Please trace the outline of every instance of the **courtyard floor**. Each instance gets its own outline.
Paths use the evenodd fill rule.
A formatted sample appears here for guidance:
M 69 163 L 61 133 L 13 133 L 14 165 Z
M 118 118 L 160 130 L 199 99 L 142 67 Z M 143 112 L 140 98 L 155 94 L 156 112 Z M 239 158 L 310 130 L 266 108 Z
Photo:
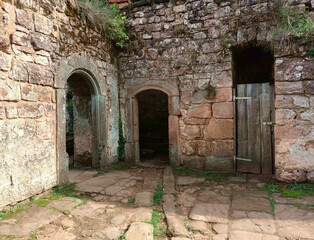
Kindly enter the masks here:
M 192 169 L 174 168 L 169 167 L 159 168 L 134 166 L 130 168 L 118 164 L 114 169 L 99 172 L 92 170 L 70 170 L 70 184 L 65 187 L 54 188 L 53 192 L 48 192 L 32 198 L 2 212 L 0 224 L 0 239 L 39 239 L 60 240 L 91 239 L 148 240 L 152 239 L 169 240 L 185 240 L 189 239 L 202 240 L 244 240 L 248 239 L 257 240 L 277 240 L 314 239 L 314 196 L 304 196 L 300 198 L 283 197 L 281 192 L 274 184 L 270 184 L 270 177 L 248 174 L 221 174 L 210 171 L 198 172 Z

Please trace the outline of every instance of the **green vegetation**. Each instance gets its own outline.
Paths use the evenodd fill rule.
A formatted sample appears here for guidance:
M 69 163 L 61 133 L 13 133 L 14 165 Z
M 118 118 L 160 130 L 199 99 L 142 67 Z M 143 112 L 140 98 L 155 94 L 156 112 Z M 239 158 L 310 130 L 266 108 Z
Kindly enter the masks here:
M 123 133 L 123 125 L 122 120 L 120 115 L 119 118 L 119 134 L 118 147 L 117 151 L 118 153 L 118 157 L 119 161 L 123 160 L 125 147 L 125 143 L 126 143 Z
M 74 123 L 74 118 L 73 101 L 73 94 L 70 88 L 68 86 L 67 96 L 67 100 L 68 100 L 66 108 L 67 108 L 67 112 L 69 115 L 68 130 L 66 134 L 68 136 L 73 137 Z
M 67 196 L 67 197 L 71 197 L 75 198 L 82 199 L 82 198 L 74 193 L 75 192 L 74 188 L 76 184 L 77 183 L 69 183 L 69 184 L 62 186 L 57 186 L 52 189 L 52 194 L 54 195 L 47 197 L 44 198 L 47 199 L 56 199 L 61 198 Z
M 119 162 L 115 164 L 110 168 L 113 170 L 124 170 L 129 169 L 129 165 L 128 167 L 124 162 Z
M 202 177 L 209 181 L 220 181 L 224 180 L 229 176 L 233 174 L 234 173 L 220 173 L 213 171 L 204 171 L 199 174 L 199 177 Z
M 122 48 L 124 47 L 125 42 L 130 39 L 126 33 L 125 22 L 126 24 L 126 16 L 124 16 L 116 6 L 116 4 L 110 5 L 107 0 L 79 0 L 79 4 L 81 11 L 81 16 L 86 18 L 90 22 L 99 26 L 102 31 L 106 32 L 108 38 L 114 41 L 116 45 Z
M 97 172 L 97 173 L 93 175 L 93 177 L 97 177 L 102 175 L 107 172 L 109 171 L 104 170 L 100 170 L 98 167 Z
M 152 218 L 150 222 L 147 222 L 153 225 L 153 235 L 154 237 L 158 237 L 165 238 L 166 236 L 167 228 L 161 224 L 165 217 L 164 213 L 153 210 L 152 214 Z
M 37 239 L 38 235 L 37 233 L 32 233 L 34 234 L 31 234 L 28 240 L 32 240 Z
M 15 208 L 10 209 L 6 210 L 2 210 L 0 213 L 0 221 L 5 220 L 11 218 L 13 214 L 21 212 L 25 210 L 24 206 L 21 204 L 17 204 L 16 203 Z
M 46 207 L 44 206 L 48 205 L 49 201 L 45 199 L 40 198 L 40 199 L 37 200 L 32 203 L 35 203 L 37 206 L 42 207 Z
M 260 187 L 259 190 L 267 192 L 270 196 L 274 193 L 281 193 L 282 198 L 283 197 L 298 198 L 302 198 L 305 196 L 314 196 L 314 184 L 306 183 L 296 183 L 296 182 L 289 184 L 281 186 L 278 186 L 275 181 L 276 180 L 272 180 L 271 182 L 263 187 Z
M 163 198 L 164 193 L 164 189 L 162 184 L 159 180 L 157 183 L 156 189 L 155 187 L 153 198 L 154 204 L 156 206 L 160 205 L 161 202 Z
M 135 198 L 134 197 L 130 197 L 128 201 L 129 203 L 134 204 L 135 200 Z
M 198 172 L 198 170 L 190 168 L 189 168 L 178 167 L 171 170 L 174 172 L 175 172 L 187 175 L 197 172 Z
M 311 19 L 309 15 L 309 11 L 301 12 L 296 8 L 291 5 L 291 1 L 278 1 L 276 6 L 278 13 L 277 19 L 278 22 L 276 30 L 273 35 L 279 37 L 282 39 L 284 39 L 289 36 L 300 37 L 306 37 L 304 38 L 311 37 L 314 33 L 314 23 Z
M 314 47 L 312 47 L 308 50 L 307 54 L 311 56 L 314 56 Z

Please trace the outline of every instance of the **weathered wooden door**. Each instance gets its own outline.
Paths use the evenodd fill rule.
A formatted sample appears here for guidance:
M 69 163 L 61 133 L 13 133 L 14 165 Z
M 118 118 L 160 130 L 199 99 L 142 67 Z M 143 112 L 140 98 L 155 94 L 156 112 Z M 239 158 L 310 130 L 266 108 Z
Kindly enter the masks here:
M 237 125 L 236 129 L 237 137 L 236 158 L 237 171 L 244 172 L 271 174 L 273 167 L 273 132 L 274 104 L 273 84 L 269 83 L 256 83 L 252 84 L 237 84 L 236 103 Z

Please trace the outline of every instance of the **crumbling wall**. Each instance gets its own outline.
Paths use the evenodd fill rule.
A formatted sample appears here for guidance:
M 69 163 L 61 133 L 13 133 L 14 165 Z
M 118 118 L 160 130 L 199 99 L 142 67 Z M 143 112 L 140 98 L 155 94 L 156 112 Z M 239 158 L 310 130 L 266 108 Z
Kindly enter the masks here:
M 63 167 L 65 174 L 68 168 L 65 153 L 61 157 L 57 155 L 58 149 L 66 147 L 58 145 L 57 134 L 65 135 L 65 131 L 60 133 L 60 123 L 57 119 L 65 118 L 65 105 L 58 106 L 57 99 L 65 99 L 66 90 L 65 84 L 68 77 L 65 73 L 67 69 L 73 68 L 86 65 L 86 69 L 92 69 L 90 73 L 100 77 L 96 80 L 100 88 L 99 98 L 103 99 L 104 125 L 105 133 L 103 133 L 105 154 L 104 159 L 109 163 L 117 160 L 118 118 L 118 95 L 116 61 L 111 56 L 114 50 L 110 41 L 85 19 L 79 15 L 75 0 L 71 5 L 64 0 L 52 1 L 27 0 L 13 1 L 0 1 L 0 143 L 0 207 L 24 199 L 56 185 L 59 179 L 59 168 Z M 62 180 L 66 181 L 66 175 Z M 57 109 L 61 109 L 57 114 Z
M 274 16 L 274 1 L 220 1 L 206 0 L 194 1 L 148 1 L 130 5 L 126 10 L 128 16 L 131 39 L 124 52 L 119 55 L 119 62 L 121 110 L 124 114 L 127 142 L 132 146 L 134 138 L 129 137 L 133 127 L 129 124 L 134 117 L 130 112 L 129 98 L 136 86 L 157 86 L 162 90 L 164 85 L 172 85 L 180 91 L 179 106 L 179 136 L 178 151 L 179 159 L 176 164 L 183 163 L 184 166 L 213 170 L 231 170 L 235 169 L 233 158 L 234 154 L 234 113 L 233 92 L 232 51 L 245 46 L 262 46 L 269 47 L 273 52 L 275 58 L 276 118 L 278 119 L 274 130 L 276 142 L 275 163 L 276 173 L 279 179 L 284 180 L 303 179 L 312 178 L 314 165 L 313 148 L 313 74 L 313 58 L 307 56 L 308 47 L 304 47 L 302 42 L 297 45 L 293 46 L 293 42 L 288 46 L 284 46 L 271 37 L 276 23 Z M 295 6 L 304 10 L 309 1 L 294 2 Z

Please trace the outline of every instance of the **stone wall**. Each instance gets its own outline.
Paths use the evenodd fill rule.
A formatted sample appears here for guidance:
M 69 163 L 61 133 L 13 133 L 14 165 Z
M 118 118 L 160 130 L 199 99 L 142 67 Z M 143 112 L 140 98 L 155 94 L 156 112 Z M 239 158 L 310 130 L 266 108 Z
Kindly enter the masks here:
M 99 89 L 93 94 L 92 99 L 100 110 L 95 113 L 102 116 L 102 120 L 98 121 L 99 129 L 98 143 L 101 165 L 109 164 L 117 160 L 118 116 L 118 96 L 116 60 L 111 56 L 115 52 L 110 41 L 98 31 L 96 26 L 93 27 L 77 13 L 78 9 L 74 2 L 70 4 L 63 0 L 53 1 L 26 0 L 14 1 L 0 1 L 0 147 L 0 207 L 24 199 L 56 185 L 67 181 L 68 164 L 65 151 L 65 105 L 66 83 L 72 72 L 77 69 L 95 78 L 95 84 Z
M 179 126 L 177 148 L 177 159 L 171 161 L 174 165 L 183 164 L 184 166 L 212 170 L 235 170 L 233 159 L 234 153 L 234 117 L 232 56 L 230 50 L 235 51 L 242 47 L 269 45 L 275 57 L 276 113 L 277 122 L 275 127 L 276 151 L 275 156 L 276 174 L 280 180 L 304 179 L 312 177 L 314 165 L 313 138 L 313 59 L 305 55 L 310 46 L 296 45 L 283 46 L 271 38 L 271 33 L 274 28 L 273 1 L 220 1 L 208 0 L 188 1 L 160 1 L 144 6 L 127 8 L 131 40 L 119 57 L 121 110 L 124 116 L 127 145 L 127 160 L 138 159 L 137 131 L 136 120 L 136 102 L 134 93 L 140 89 L 159 89 L 167 93 L 169 86 L 179 92 L 179 100 L 177 117 Z M 302 10 L 309 1 L 295 1 L 296 7 Z M 175 124 L 169 128 L 174 129 Z

